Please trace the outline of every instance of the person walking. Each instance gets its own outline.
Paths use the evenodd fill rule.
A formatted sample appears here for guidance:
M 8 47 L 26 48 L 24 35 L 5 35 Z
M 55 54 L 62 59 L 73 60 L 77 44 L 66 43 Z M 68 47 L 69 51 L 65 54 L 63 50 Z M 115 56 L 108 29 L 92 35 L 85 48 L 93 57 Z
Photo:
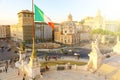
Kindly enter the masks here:
M 22 80 L 26 80 L 26 75 L 25 73 Z
M 7 66 L 5 66 L 5 71 L 7 74 Z
M 22 80 L 26 80 L 25 79 L 24 75 Z
M 20 74 L 20 70 L 18 68 L 18 77 Z

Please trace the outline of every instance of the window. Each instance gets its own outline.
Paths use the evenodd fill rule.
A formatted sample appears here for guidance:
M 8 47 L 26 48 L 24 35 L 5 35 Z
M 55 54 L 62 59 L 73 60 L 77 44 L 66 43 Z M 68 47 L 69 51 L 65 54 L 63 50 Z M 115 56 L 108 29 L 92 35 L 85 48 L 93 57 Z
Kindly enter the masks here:
M 21 17 L 21 15 L 18 16 Z
M 64 32 L 67 33 L 67 31 Z
M 24 14 L 24 17 L 26 17 L 26 14 Z
M 72 33 L 72 30 L 70 30 L 70 33 Z
M 28 16 L 29 17 L 30 17 L 29 13 Z
M 64 42 L 66 43 L 66 39 Z

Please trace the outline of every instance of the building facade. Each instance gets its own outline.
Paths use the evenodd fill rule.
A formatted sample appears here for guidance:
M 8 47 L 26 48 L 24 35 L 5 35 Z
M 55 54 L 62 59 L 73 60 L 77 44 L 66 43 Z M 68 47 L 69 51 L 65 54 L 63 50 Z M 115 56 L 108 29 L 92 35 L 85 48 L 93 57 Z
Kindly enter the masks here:
M 53 39 L 53 34 L 51 33 L 53 33 L 51 28 L 47 23 L 43 22 L 35 22 L 35 36 L 36 42 L 41 42 L 52 41 Z
M 10 38 L 10 25 L 0 25 L 0 39 Z
M 100 10 L 99 9 L 95 17 L 87 17 L 84 19 L 83 20 L 83 26 L 87 26 L 90 27 L 91 31 L 93 29 L 99 28 L 110 31 L 115 32 L 120 32 L 120 21 L 118 20 L 108 20 L 104 18 L 101 14 Z M 94 35 L 90 37 L 92 37 L 92 39 L 94 39 L 98 38 L 99 41 L 101 41 L 101 43 L 105 44 L 104 43 L 112 42 L 116 41 L 114 40 L 115 38 L 115 36 L 109 35 L 102 35 L 96 36 L 98 35 Z
M 84 20 L 83 26 L 84 24 L 84 26 L 88 26 L 92 29 L 97 28 L 103 28 L 104 26 L 104 21 L 105 21 L 101 14 L 100 10 L 99 9 L 95 17 L 86 17 Z
M 53 39 L 57 42 L 68 45 L 72 45 L 76 44 L 80 42 L 80 35 L 79 30 L 76 26 L 74 21 L 72 21 L 72 16 L 70 13 L 68 16 L 68 20 L 63 22 L 59 25 L 55 26 L 55 31 L 54 36 L 55 34 L 55 39 Z
M 32 15 L 33 13 L 31 11 L 27 10 L 23 10 L 19 12 L 18 15 L 18 24 L 16 25 L 11 25 L 10 29 L 11 27 L 11 37 L 14 41 L 18 41 L 31 42 L 32 40 Z
M 54 28 L 54 41 L 57 42 L 61 43 L 61 36 L 60 38 L 61 34 L 61 24 L 57 23 Z
M 120 30 L 120 25 L 119 27 L 120 23 L 120 21 L 115 20 L 115 21 L 110 20 L 106 20 L 101 14 L 101 12 L 102 11 L 98 10 L 96 16 L 94 17 L 86 17 L 84 20 L 83 26 L 84 25 L 85 26 L 89 26 L 91 29 L 100 28 L 111 31 L 116 32 L 119 28 Z
M 22 41 L 28 43 L 32 43 L 32 22 L 33 24 L 32 19 L 32 15 L 33 13 L 31 11 L 27 10 L 23 10 L 19 12 L 18 15 L 18 24 L 16 25 L 12 25 L 10 26 L 11 34 L 11 38 L 15 41 L 19 41 L 17 42 Z M 43 22 L 34 22 L 35 30 L 35 40 L 36 42 L 47 41 L 52 41 L 53 36 L 52 35 L 52 30 L 50 26 L 49 28 L 49 25 Z

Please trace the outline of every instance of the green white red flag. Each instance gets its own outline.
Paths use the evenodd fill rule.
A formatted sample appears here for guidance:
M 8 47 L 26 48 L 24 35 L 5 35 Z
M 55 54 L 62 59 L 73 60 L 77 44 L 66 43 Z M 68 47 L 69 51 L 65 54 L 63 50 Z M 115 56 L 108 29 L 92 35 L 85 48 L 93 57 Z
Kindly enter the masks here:
M 35 12 L 34 21 L 41 22 L 46 22 L 52 29 L 53 31 L 54 27 L 54 24 L 49 17 L 47 17 L 41 9 L 34 4 L 34 8 Z

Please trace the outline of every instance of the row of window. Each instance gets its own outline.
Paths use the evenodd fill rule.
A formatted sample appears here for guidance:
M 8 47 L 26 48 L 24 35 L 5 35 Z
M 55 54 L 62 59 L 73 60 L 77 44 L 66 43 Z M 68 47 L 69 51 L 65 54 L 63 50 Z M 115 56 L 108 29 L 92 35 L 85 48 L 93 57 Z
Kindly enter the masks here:
M 64 39 L 64 43 L 72 43 L 72 42 L 69 38 L 68 40 Z M 63 42 L 63 39 L 60 40 Z
M 7 32 L 3 30 L 1 30 L 0 33 L 4 34 L 5 33 Z
M 0 37 L 6 37 L 6 35 L 0 35 Z
M 30 14 L 23 14 L 23 17 L 32 17 L 32 15 Z M 20 18 L 22 15 L 19 15 Z
M 32 15 L 30 14 L 24 14 L 24 17 L 32 17 Z

